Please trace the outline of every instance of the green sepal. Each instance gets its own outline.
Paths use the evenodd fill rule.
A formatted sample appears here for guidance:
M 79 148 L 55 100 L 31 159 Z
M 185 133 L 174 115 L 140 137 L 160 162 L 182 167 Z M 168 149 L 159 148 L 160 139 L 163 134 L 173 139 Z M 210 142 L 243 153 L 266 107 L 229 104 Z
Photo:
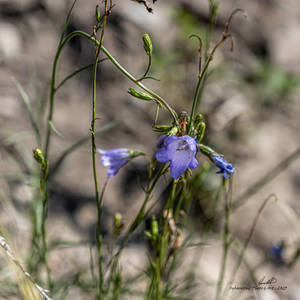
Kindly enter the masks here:
M 128 149 L 130 150 L 128 150 L 130 157 L 130 159 L 134 158 L 138 156 L 145 155 L 144 153 L 137 151 Z
M 212 156 L 210 155 L 216 154 L 216 151 L 215 151 L 209 147 L 205 145 L 201 144 L 197 144 L 197 146 L 203 154 L 204 154 L 210 158 Z

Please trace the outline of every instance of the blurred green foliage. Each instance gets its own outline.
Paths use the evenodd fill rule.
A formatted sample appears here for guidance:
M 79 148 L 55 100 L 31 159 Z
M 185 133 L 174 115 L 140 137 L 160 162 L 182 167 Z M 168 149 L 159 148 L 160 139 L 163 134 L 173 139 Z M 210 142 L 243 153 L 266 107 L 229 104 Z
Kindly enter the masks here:
M 296 86 L 300 83 L 300 77 L 289 73 L 281 69 L 280 67 L 269 61 L 261 61 L 258 67 L 254 69 L 253 73 L 249 74 L 246 78 L 246 83 L 254 86 L 257 93 L 256 98 L 264 105 L 269 106 L 278 102 L 287 103 L 291 100 L 291 94 Z

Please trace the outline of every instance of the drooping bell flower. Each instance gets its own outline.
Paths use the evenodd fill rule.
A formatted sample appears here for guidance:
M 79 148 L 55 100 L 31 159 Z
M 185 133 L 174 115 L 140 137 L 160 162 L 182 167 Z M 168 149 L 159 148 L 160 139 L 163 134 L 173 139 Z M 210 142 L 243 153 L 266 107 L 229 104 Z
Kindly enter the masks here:
M 170 162 L 170 168 L 171 176 L 176 180 L 183 174 L 186 169 L 194 169 L 198 166 L 198 162 L 195 157 L 197 149 L 196 144 L 196 140 L 189 136 L 179 136 L 171 135 L 166 137 L 162 136 L 160 138 L 157 146 L 159 149 L 156 155 L 156 159 L 160 162 L 165 163 Z

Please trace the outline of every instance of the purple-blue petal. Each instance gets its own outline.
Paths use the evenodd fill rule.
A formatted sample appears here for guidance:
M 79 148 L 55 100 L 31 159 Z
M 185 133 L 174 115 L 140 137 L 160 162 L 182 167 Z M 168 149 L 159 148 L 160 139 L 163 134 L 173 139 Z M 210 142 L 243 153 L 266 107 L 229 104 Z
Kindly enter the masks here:
M 217 154 L 215 154 L 211 156 L 216 166 L 220 169 L 217 173 L 221 173 L 224 177 L 228 179 L 233 173 L 235 169 L 232 164 L 228 163 L 224 158 Z
M 164 139 L 160 139 L 158 144 L 160 148 L 156 154 L 156 159 L 160 162 L 167 163 L 165 162 L 170 162 L 170 170 L 171 174 L 174 179 L 178 179 L 183 173 L 187 168 L 193 169 L 197 167 L 198 163 L 194 156 L 195 156 L 196 152 L 196 140 L 189 136 L 181 136 L 179 137 L 172 135 L 168 136 L 162 138 Z
M 157 143 L 156 147 L 158 148 L 162 148 L 164 144 L 164 140 L 166 137 L 166 135 L 164 134 L 160 136 Z
M 196 168 L 198 165 L 198 160 L 197 162 L 196 158 L 193 158 L 188 167 L 188 168 L 192 170 Z
M 99 149 L 97 150 L 102 156 L 100 160 L 100 162 L 103 166 L 108 167 L 107 176 L 110 178 L 116 175 L 120 168 L 126 164 L 129 160 L 130 158 L 130 154 L 127 148 L 117 148 L 116 149 L 106 150 Z
M 168 152 L 166 149 L 167 148 L 162 148 L 156 153 L 156 157 L 157 161 L 162 162 L 160 163 L 165 163 L 169 161 L 169 157 Z

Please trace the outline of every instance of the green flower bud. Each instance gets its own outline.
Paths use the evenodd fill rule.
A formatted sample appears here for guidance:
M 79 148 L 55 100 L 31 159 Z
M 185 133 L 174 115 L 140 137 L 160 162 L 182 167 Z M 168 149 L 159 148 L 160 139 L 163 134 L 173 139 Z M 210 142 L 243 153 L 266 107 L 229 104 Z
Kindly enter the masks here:
M 154 237 L 158 235 L 158 223 L 155 217 L 153 215 L 152 217 L 151 226 L 151 230 L 152 234 Z
M 142 37 L 144 44 L 144 48 L 148 56 L 150 56 L 152 53 L 152 43 L 149 35 L 147 34 L 149 33 L 144 33 Z
M 131 87 L 128 91 L 129 94 L 137 98 L 142 100 L 149 101 L 153 100 L 153 98 L 149 95 L 143 92 L 138 91 L 132 88 Z
M 203 139 L 206 127 L 206 124 L 203 122 L 201 122 L 198 127 L 197 130 L 197 141 L 199 144 L 202 140 Z
M 33 156 L 36 161 L 40 164 L 42 165 L 46 162 L 45 161 L 42 151 L 38 148 L 34 148 L 36 149 L 33 149 Z
M 171 128 L 171 126 L 169 125 L 157 125 L 153 127 L 154 131 L 158 132 L 167 133 Z
M 203 115 L 202 114 L 198 114 L 195 119 L 194 124 L 195 129 L 197 130 L 197 128 L 200 124 L 201 122 L 202 124 L 203 119 Z
M 116 213 L 114 217 L 114 226 L 116 227 L 120 227 L 120 226 L 122 223 L 122 215 L 120 213 Z
M 117 236 L 119 235 L 124 225 L 123 224 L 122 219 L 122 215 L 120 213 L 116 213 L 114 216 L 114 235 Z
M 95 14 L 97 22 L 99 23 L 101 19 L 101 15 L 99 9 L 98 11 L 99 5 L 96 5 L 96 10 Z
M 177 127 L 173 127 L 167 134 L 168 135 L 176 135 L 178 131 L 178 128 Z

